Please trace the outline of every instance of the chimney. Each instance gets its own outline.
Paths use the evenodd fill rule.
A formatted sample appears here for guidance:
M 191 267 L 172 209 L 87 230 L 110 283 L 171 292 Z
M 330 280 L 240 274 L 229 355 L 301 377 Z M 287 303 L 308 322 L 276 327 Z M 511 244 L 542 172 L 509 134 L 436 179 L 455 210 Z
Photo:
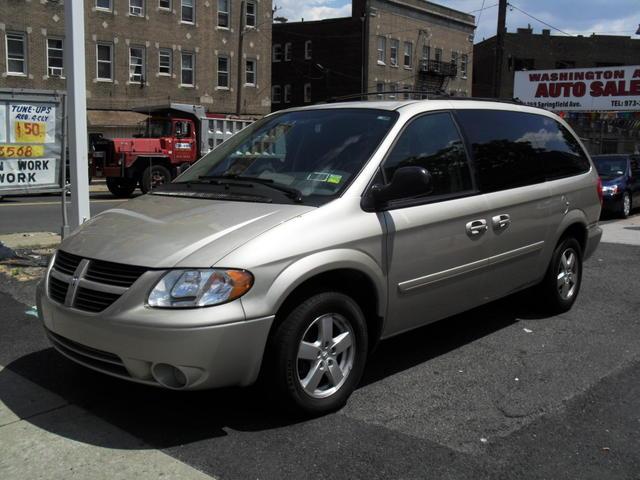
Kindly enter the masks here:
M 532 34 L 533 30 L 529 24 L 527 28 L 517 28 L 517 33 L 520 34 L 528 34 L 526 35 Z
M 542 35 L 545 36 L 550 36 L 550 29 L 542 29 Z

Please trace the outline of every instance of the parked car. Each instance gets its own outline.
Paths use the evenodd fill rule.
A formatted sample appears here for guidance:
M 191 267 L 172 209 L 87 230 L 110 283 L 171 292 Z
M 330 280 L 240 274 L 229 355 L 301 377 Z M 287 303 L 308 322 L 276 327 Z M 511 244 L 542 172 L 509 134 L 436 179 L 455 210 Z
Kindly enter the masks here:
M 54 348 L 77 363 L 126 380 L 179 390 L 253 384 L 261 373 L 265 384 L 291 405 L 306 412 L 321 413 L 341 407 L 359 383 L 369 354 L 377 342 L 533 286 L 538 290 L 539 303 L 555 313 L 570 310 L 580 290 L 583 260 L 591 256 L 601 239 L 599 179 L 582 144 L 564 121 L 548 111 L 512 104 L 454 99 L 444 100 L 331 104 L 280 111 L 257 121 L 205 156 L 171 183 L 90 219 L 61 244 L 38 291 L 38 312 Z
M 608 154 L 606 155 L 597 155 L 592 157 L 602 182 L 603 196 L 603 211 L 617 215 L 627 219 L 635 205 L 640 205 L 640 155 L 618 154 Z

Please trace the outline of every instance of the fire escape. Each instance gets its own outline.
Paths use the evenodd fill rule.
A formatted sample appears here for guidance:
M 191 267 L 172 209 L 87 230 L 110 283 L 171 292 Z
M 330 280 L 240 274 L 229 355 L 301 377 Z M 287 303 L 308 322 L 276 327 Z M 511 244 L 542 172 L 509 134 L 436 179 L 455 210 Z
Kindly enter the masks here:
M 455 78 L 457 74 L 457 65 L 453 63 L 444 62 L 436 60 L 421 60 L 419 64 L 419 71 L 416 79 L 415 90 L 425 92 L 425 95 L 430 94 L 445 94 L 447 90 L 447 86 L 451 78 Z

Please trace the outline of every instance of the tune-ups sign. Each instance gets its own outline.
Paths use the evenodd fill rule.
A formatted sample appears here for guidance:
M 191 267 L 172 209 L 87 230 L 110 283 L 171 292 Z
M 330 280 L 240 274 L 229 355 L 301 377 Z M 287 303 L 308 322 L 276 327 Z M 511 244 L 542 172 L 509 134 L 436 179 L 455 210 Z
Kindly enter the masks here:
M 616 110 L 635 111 L 640 111 L 640 65 L 636 66 L 600 67 L 573 69 L 522 71 L 515 72 L 514 83 L 514 97 L 528 105 L 559 111 L 612 111 Z
M 0 194 L 57 190 L 61 189 L 62 100 L 61 96 L 51 93 L 22 91 L 0 90 Z

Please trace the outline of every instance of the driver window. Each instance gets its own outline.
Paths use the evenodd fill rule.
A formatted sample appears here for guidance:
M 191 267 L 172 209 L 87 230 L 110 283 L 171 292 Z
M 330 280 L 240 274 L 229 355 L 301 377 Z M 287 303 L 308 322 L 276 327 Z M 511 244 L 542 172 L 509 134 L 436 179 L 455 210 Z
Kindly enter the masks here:
M 444 112 L 424 115 L 412 121 L 405 129 L 382 166 L 387 183 L 391 181 L 393 175 L 398 168 L 406 166 L 417 166 L 424 167 L 431 175 L 433 189 L 430 196 L 448 195 L 471 190 L 472 186 L 471 175 L 468 161 L 463 144 L 458 131 L 449 113 Z
M 175 127 L 175 131 L 176 137 L 181 138 L 186 138 L 191 136 L 191 124 L 188 122 L 184 122 L 180 121 L 182 122 L 176 122 Z

